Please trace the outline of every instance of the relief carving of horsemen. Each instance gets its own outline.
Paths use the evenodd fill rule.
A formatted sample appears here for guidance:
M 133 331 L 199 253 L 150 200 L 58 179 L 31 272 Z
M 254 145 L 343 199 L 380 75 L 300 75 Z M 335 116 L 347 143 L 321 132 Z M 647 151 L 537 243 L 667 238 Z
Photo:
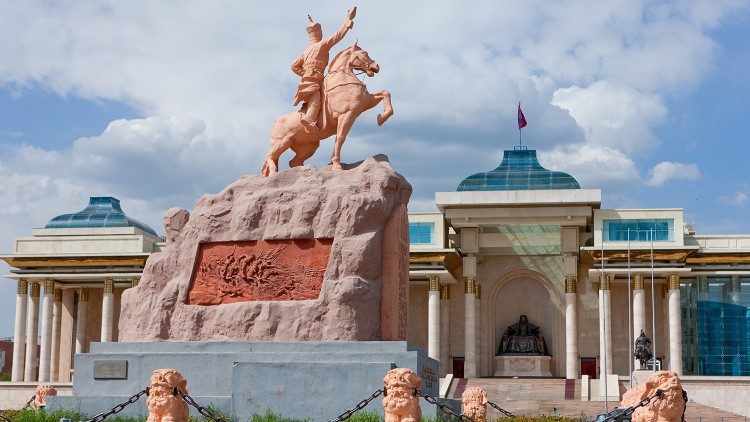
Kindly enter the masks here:
M 340 52 L 328 63 L 330 49 L 344 37 L 353 24 L 356 7 L 347 13 L 346 20 L 337 32 L 327 38 L 323 39 L 321 26 L 308 16 L 309 23 L 307 27 L 310 43 L 300 56 L 292 63 L 292 71 L 301 77 L 293 104 L 303 103 L 299 110 L 284 115 L 275 121 L 271 131 L 270 149 L 263 162 L 262 175 L 267 176 L 278 172 L 278 158 L 289 148 L 297 154 L 288 162 L 290 167 L 300 166 L 315 153 L 321 141 L 336 134 L 331 162 L 334 170 L 342 170 L 340 158 L 341 148 L 355 120 L 361 113 L 374 107 L 384 101 L 384 110 L 377 117 L 377 125 L 382 125 L 393 113 L 389 91 L 384 90 L 373 93 L 368 92 L 366 85 L 358 79 L 354 72 L 358 71 L 371 77 L 380 71 L 379 65 L 356 43 Z M 329 73 L 323 75 L 327 64 Z

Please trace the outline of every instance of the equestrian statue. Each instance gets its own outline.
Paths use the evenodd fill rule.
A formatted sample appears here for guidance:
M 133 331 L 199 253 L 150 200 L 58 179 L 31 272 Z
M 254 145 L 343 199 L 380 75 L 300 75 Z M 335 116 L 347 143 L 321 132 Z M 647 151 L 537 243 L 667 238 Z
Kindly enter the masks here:
M 270 149 L 261 168 L 264 177 L 278 172 L 278 159 L 290 147 L 296 154 L 289 162 L 290 167 L 300 166 L 316 152 L 322 140 L 336 134 L 331 162 L 334 170 L 342 170 L 340 158 L 341 148 L 355 120 L 361 113 L 374 107 L 384 101 L 384 110 L 377 117 L 377 125 L 382 125 L 393 113 L 390 93 L 384 90 L 369 94 L 366 86 L 353 72 L 358 71 L 370 77 L 379 72 L 379 65 L 369 57 L 368 53 L 355 43 L 337 54 L 329 64 L 330 49 L 339 42 L 353 26 L 357 7 L 347 12 L 346 20 L 336 33 L 324 39 L 320 23 L 314 22 L 309 15 L 307 28 L 310 44 L 292 64 L 292 71 L 301 78 L 292 105 L 302 104 L 299 110 L 284 115 L 275 121 L 271 131 Z M 324 74 L 327 65 L 329 71 Z

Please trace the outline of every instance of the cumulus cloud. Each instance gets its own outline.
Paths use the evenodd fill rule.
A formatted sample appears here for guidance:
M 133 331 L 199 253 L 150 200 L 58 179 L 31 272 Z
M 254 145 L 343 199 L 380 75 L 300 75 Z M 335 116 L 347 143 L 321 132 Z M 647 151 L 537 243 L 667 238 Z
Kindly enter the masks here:
M 728 205 L 742 207 L 747 202 L 748 198 L 748 194 L 743 191 L 737 191 L 729 195 L 723 195 L 718 198 L 717 201 L 723 204 Z
M 573 86 L 556 90 L 553 95 L 552 104 L 569 111 L 580 127 L 584 129 L 586 140 L 592 143 L 613 147 L 631 154 L 647 151 L 652 151 L 659 146 L 659 141 L 652 129 L 665 121 L 668 112 L 658 95 L 640 92 L 636 89 L 615 85 L 606 81 L 598 81 L 586 87 Z
M 666 161 L 658 164 L 649 171 L 650 176 L 646 184 L 653 187 L 659 187 L 672 180 L 684 180 L 693 181 L 701 179 L 701 174 L 697 165 Z
M 585 188 L 599 188 L 607 185 L 609 193 L 620 191 L 628 187 L 641 184 L 642 180 L 636 165 L 631 159 L 622 152 L 616 149 L 597 145 L 583 144 L 562 146 L 549 151 L 540 151 L 539 158 L 541 164 L 550 169 L 564 169 L 568 172 Z

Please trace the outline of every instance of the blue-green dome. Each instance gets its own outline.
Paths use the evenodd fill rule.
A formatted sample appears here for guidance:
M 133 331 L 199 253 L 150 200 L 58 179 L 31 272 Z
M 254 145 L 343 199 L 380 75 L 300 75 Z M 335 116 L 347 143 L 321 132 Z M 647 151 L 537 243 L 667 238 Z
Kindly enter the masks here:
M 55 217 L 46 224 L 44 228 L 92 228 L 115 227 L 135 227 L 141 230 L 156 236 L 155 231 L 147 225 L 125 215 L 120 206 L 120 201 L 113 197 L 90 197 L 89 203 L 85 209 L 79 212 L 72 214 L 66 214 Z
M 463 180 L 458 186 L 457 191 L 495 191 L 518 190 L 567 189 L 580 189 L 580 185 L 573 177 L 566 173 L 547 170 L 538 163 L 535 150 L 518 149 L 504 151 L 503 160 L 497 168 L 488 172 L 478 173 L 472 175 Z

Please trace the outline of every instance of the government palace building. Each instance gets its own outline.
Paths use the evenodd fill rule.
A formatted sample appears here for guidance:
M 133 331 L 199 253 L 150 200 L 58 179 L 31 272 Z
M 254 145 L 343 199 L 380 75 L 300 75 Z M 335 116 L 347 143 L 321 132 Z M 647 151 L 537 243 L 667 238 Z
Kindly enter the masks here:
M 600 189 L 582 189 L 571 175 L 541 167 L 534 150 L 519 147 L 505 151 L 498 167 L 456 181 L 456 191 L 434 193 L 437 211 L 409 213 L 410 247 L 408 342 L 440 361 L 441 377 L 464 378 L 491 377 L 544 377 L 583 380 L 588 387 L 580 394 L 598 399 L 605 393 L 618 398 L 619 385 L 628 382 L 641 365 L 634 357 L 634 343 L 642 331 L 648 339 L 654 357 L 646 362 L 645 370 L 667 369 L 678 373 L 694 395 L 722 395 L 739 386 L 748 389 L 750 378 L 750 235 L 700 235 L 685 221 L 683 209 L 603 209 Z M 18 285 L 13 356 L 12 381 L 70 382 L 74 372 L 72 355 L 89 351 L 91 342 L 116 341 L 121 292 L 137 284 L 148 256 L 164 247 L 164 239 L 152 228 L 125 214 L 117 198 L 94 196 L 83 211 L 61 214 L 2 249 L 9 252 L 0 257 L 12 267 L 6 278 Z

